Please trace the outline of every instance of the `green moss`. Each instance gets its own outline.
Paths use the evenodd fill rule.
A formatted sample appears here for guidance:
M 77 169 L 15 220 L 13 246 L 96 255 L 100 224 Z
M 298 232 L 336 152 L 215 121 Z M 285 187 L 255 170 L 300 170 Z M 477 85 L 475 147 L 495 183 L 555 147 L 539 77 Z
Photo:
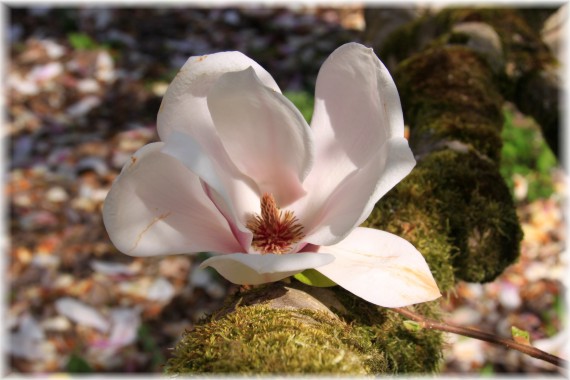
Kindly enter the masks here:
M 466 154 L 450 151 L 442 151 L 434 154 L 425 161 L 424 165 L 434 171 L 439 183 L 439 190 L 435 190 L 437 197 L 448 203 L 447 214 L 454 244 L 458 249 L 458 253 L 454 258 L 453 264 L 458 278 L 468 281 L 481 282 L 492 281 L 509 265 L 518 257 L 522 235 L 515 209 L 510 193 L 495 164 L 480 157 L 472 152 Z
M 401 63 L 395 75 L 405 112 L 405 118 L 410 127 L 410 146 L 421 159 L 412 173 L 379 203 L 367 223 L 377 228 L 386 229 L 411 241 L 424 255 L 441 289 L 450 290 L 456 279 L 477 282 L 491 281 L 518 257 L 519 245 L 522 235 L 511 196 L 498 170 L 502 146 L 501 131 L 503 123 L 502 105 L 503 100 L 494 81 L 493 73 L 486 62 L 475 53 L 463 46 L 438 46 L 430 49 Z
M 424 373 L 437 371 L 441 362 L 443 340 L 440 332 L 431 330 L 409 331 L 403 325 L 404 318 L 388 309 L 375 306 L 354 296 L 340 287 L 328 288 L 316 288 L 294 281 L 289 285 L 278 283 L 269 284 L 235 295 L 219 313 L 209 317 L 195 326 L 193 330 L 186 332 L 176 347 L 165 368 L 167 374 L 234 373 L 245 374 L 306 374 L 310 373 L 360 375 L 375 374 Z M 331 307 L 338 317 L 327 311 L 312 309 L 277 306 L 274 302 L 288 292 L 301 290 L 315 302 L 319 299 L 325 304 L 333 303 L 337 308 Z M 421 314 L 437 319 L 437 301 L 416 306 Z
M 422 170 L 421 163 L 399 184 L 377 203 L 369 218 L 364 222 L 363 226 L 384 230 L 402 237 L 411 242 L 424 256 L 440 289 L 444 291 L 452 289 L 455 284 L 454 268 L 452 264 L 452 258 L 457 252 L 457 248 L 452 244 L 447 219 L 441 212 L 445 207 L 441 199 L 428 195 L 433 192 L 435 184 L 429 170 Z
M 276 374 L 327 373 L 361 375 L 373 372 L 385 372 L 386 363 L 382 355 L 372 344 L 364 332 L 324 313 L 308 310 L 275 309 L 263 304 L 256 305 L 239 307 L 218 319 L 211 318 L 196 326 L 193 331 L 186 333 L 175 349 L 173 356 L 168 362 L 165 369 L 167 374 L 211 373 Z
M 498 162 L 500 156 L 502 116 L 501 107 L 503 101 L 493 82 L 493 75 L 486 62 L 469 49 L 462 46 L 449 46 L 430 49 L 401 63 L 395 73 L 395 78 L 401 97 L 407 123 L 413 127 L 410 143 L 417 153 L 425 149 L 426 141 L 456 140 L 472 146 L 481 153 Z M 414 140 L 422 142 L 417 145 Z
M 335 287 L 335 293 L 346 311 L 337 311 L 339 315 L 349 322 L 354 329 L 364 332 L 377 350 L 383 354 L 387 367 L 384 373 L 393 374 L 417 374 L 436 373 L 442 361 L 443 337 L 439 331 L 429 330 L 409 331 L 402 323 L 407 319 L 388 308 L 382 308 L 355 297 L 341 287 Z M 412 307 L 420 314 L 433 319 L 440 319 L 438 301 L 419 304 Z
M 511 196 L 495 164 L 474 152 L 462 153 L 447 149 L 435 152 L 422 159 L 409 176 L 377 204 L 366 224 L 373 227 L 387 230 L 403 237 L 412 242 L 425 257 L 441 290 L 449 290 L 453 285 L 455 279 L 476 282 L 492 281 L 509 265 L 513 263 L 518 256 L 522 234 Z

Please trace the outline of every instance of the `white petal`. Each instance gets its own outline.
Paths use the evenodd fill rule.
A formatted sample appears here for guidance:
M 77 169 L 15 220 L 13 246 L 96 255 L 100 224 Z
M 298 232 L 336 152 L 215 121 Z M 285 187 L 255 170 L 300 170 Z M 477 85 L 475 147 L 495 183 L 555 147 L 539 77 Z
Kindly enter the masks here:
M 319 267 L 327 264 L 333 261 L 334 257 L 329 254 L 303 253 L 276 255 L 278 254 L 265 254 L 267 255 L 235 253 L 227 255 L 219 255 L 209 258 L 201 264 L 200 268 L 204 268 L 210 266 L 217 270 L 220 274 L 228 280 L 236 284 L 245 285 L 254 285 L 277 281 L 300 272 L 306 269 Z
M 386 68 L 374 53 L 372 49 L 356 43 L 348 43 L 335 50 L 322 66 L 319 72 L 316 85 L 315 107 L 312 123 L 316 139 L 324 138 L 331 142 L 339 142 L 334 148 L 347 159 L 360 167 L 390 137 L 403 137 L 404 131 L 403 115 L 398 93 L 394 81 Z
M 192 57 L 187 61 L 170 85 L 163 99 L 158 115 L 157 122 L 158 132 L 161 140 L 170 143 L 178 138 L 174 134 L 190 136 L 201 153 L 195 155 L 206 156 L 221 171 L 215 174 L 228 179 L 225 184 L 226 192 L 220 190 L 220 186 L 212 183 L 206 174 L 207 170 L 199 171 L 192 167 L 188 166 L 222 197 L 225 204 L 216 203 L 220 209 L 233 225 L 236 234 L 242 246 L 247 248 L 251 239 L 251 234 L 245 228 L 245 221 L 248 215 L 259 210 L 259 195 L 253 203 L 249 198 L 253 191 L 259 192 L 246 182 L 251 180 L 239 172 L 228 156 L 215 130 L 207 103 L 207 96 L 212 87 L 221 76 L 228 72 L 241 71 L 251 67 L 264 85 L 279 93 L 279 88 L 269 73 L 253 60 L 238 52 L 223 52 L 204 56 Z M 184 147 L 182 143 L 182 150 L 188 151 L 190 147 Z M 216 200 L 216 194 L 212 194 L 212 198 Z M 167 152 L 171 154 L 176 149 Z
M 290 101 L 279 93 L 265 86 L 257 77 L 253 68 L 244 71 L 228 73 L 220 77 L 208 95 L 208 104 L 216 129 L 227 152 L 240 171 L 256 181 L 261 193 L 272 193 L 280 206 L 286 205 L 305 194 L 301 184 L 309 171 L 312 164 L 313 145 L 311 132 L 302 115 Z
M 160 138 L 163 142 L 171 132 L 178 131 L 190 134 L 202 145 L 209 146 L 208 140 L 216 139 L 211 118 L 206 102 L 206 97 L 211 87 L 220 76 L 228 72 L 239 71 L 252 67 L 264 85 L 280 93 L 279 88 L 269 73 L 254 61 L 239 52 L 222 52 L 209 55 L 190 57 L 169 86 L 163 100 L 158 114 L 157 125 Z
M 219 151 L 213 156 L 209 156 L 191 135 L 179 132 L 174 132 L 168 138 L 162 152 L 175 158 L 206 183 L 205 190 L 208 196 L 214 203 L 230 224 L 231 229 L 243 248 L 247 250 L 251 242 L 252 236 L 251 232 L 245 227 L 248 217 L 253 214 L 259 213 L 260 206 L 259 199 L 259 192 L 252 180 L 242 174 L 229 159 L 223 147 L 220 144 Z
M 330 225 L 331 235 L 314 240 L 315 244 L 331 244 L 339 241 L 350 231 L 345 226 L 356 225 L 364 210 L 372 209 L 368 205 L 376 202 L 380 196 L 404 177 L 397 174 L 384 181 L 381 176 L 393 171 L 391 165 L 406 166 L 406 170 L 397 170 L 399 174 L 407 173 L 415 163 L 407 145 L 402 142 L 404 130 L 402 111 L 396 87 L 389 73 L 371 49 L 355 43 L 349 43 L 338 48 L 325 62 L 320 70 L 317 81 L 314 117 L 311 123 L 314 132 L 315 146 L 315 165 L 304 183 L 309 195 L 306 200 L 306 219 L 317 218 L 316 214 L 329 207 L 343 206 L 339 203 L 339 186 L 353 191 L 343 193 L 362 200 L 363 204 L 359 205 L 346 220 L 338 219 L 338 212 L 325 211 L 336 220 L 322 219 L 323 224 Z M 307 221 L 308 227 L 315 227 L 315 221 Z M 395 157 L 393 151 L 378 153 L 382 149 L 396 150 Z M 401 165 L 396 161 L 402 157 L 405 162 Z M 367 183 L 364 189 L 359 187 L 363 182 Z M 305 209 L 299 205 L 296 210 Z M 363 180 L 362 175 L 368 176 Z
M 104 333 L 108 331 L 110 327 L 110 324 L 107 319 L 102 316 L 96 309 L 82 302 L 72 298 L 67 297 L 58 299 L 55 303 L 56 311 L 77 323 L 94 328 Z
M 424 258 L 409 242 L 395 235 L 382 231 L 366 228 L 357 228 L 343 241 L 335 245 L 327 247 L 319 247 L 317 252 L 325 252 L 335 255 L 335 260 L 329 264 L 315 269 L 347 290 L 360 297 L 372 303 L 385 307 L 399 307 L 433 300 L 441 296 L 438 287 Z
M 409 174 L 415 165 L 415 160 L 405 138 L 392 138 L 379 149 L 377 153 L 366 166 L 350 174 L 332 193 L 318 212 L 313 212 L 313 220 L 306 217 L 300 218 L 306 227 L 307 235 L 304 241 L 316 245 L 330 245 L 335 244 L 345 238 L 352 230 L 363 222 L 370 214 L 376 202 L 398 183 Z M 319 204 L 315 202 L 307 205 L 305 213 L 311 215 L 311 211 Z M 310 195 L 305 202 L 311 202 Z
M 36 321 L 30 314 L 26 313 L 22 317 L 20 324 L 20 331 L 24 332 L 31 339 L 40 340 L 45 339 L 45 334 L 43 329 L 41 325 Z
M 142 148 L 134 154 L 130 162 L 125 166 L 113 185 L 104 203 L 103 218 L 106 228 L 113 243 L 120 251 L 133 256 L 147 256 L 206 251 L 223 252 L 233 252 L 240 247 L 227 222 L 204 192 L 201 181 L 181 163 L 172 157 L 160 152 L 164 143 L 153 143 Z

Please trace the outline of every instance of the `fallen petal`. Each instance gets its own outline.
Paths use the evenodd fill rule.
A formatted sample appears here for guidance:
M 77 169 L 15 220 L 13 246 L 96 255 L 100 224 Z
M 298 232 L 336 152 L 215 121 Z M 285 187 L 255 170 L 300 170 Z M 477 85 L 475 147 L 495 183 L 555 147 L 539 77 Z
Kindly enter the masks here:
M 93 260 L 91 264 L 92 269 L 96 272 L 110 276 L 114 276 L 121 275 L 130 276 L 136 274 L 137 270 L 130 265 L 119 263 L 102 261 L 98 260 Z
M 61 314 L 79 324 L 91 327 L 105 333 L 109 330 L 110 326 L 109 322 L 96 310 L 92 307 L 87 305 L 84 303 L 72 298 L 66 297 L 58 299 L 55 303 L 56 310 Z
M 137 333 L 141 323 L 141 316 L 140 318 L 141 309 L 139 306 L 134 308 L 116 308 L 111 311 L 111 317 L 113 325 L 108 342 L 112 347 L 118 348 L 132 344 L 137 340 Z
M 46 354 L 42 349 L 42 344 L 45 340 L 45 335 L 43 329 L 33 317 L 26 313 L 21 317 L 18 331 L 14 333 L 10 334 L 9 343 L 7 347 L 7 352 L 15 357 L 23 358 L 29 360 L 45 360 Z
M 158 302 L 165 303 L 169 301 L 173 298 L 175 294 L 175 290 L 173 286 L 169 281 L 164 278 L 160 277 L 155 280 L 150 287 L 147 294 L 147 299 Z

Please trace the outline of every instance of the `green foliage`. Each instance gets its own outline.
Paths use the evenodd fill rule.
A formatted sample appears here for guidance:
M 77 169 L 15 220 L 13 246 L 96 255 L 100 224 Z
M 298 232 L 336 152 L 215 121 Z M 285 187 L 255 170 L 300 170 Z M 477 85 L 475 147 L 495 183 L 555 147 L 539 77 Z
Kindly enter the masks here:
M 515 341 L 522 344 L 530 345 L 530 335 L 528 331 L 520 329 L 519 328 L 515 326 L 511 326 L 511 333 L 514 341 Z
M 557 160 L 546 144 L 536 124 L 530 119 L 526 119 L 521 123 L 515 124 L 513 111 L 505 107 L 504 112 L 505 121 L 502 134 L 504 145 L 501 154 L 501 173 L 510 190 L 514 192 L 514 175 L 517 174 L 525 178 L 528 183 L 528 189 L 527 200 L 531 202 L 537 199 L 549 197 L 554 191 L 552 179 L 552 170 L 557 166 Z
M 298 280 L 305 284 L 312 286 L 323 287 L 329 287 L 334 286 L 337 284 L 324 275 L 317 271 L 313 269 L 308 269 L 304 271 L 293 276 Z
M 149 328 L 146 324 L 142 324 L 139 328 L 137 332 L 137 336 L 138 340 L 142 345 L 144 352 L 151 353 L 151 364 L 152 368 L 158 368 L 164 363 L 165 359 L 163 355 L 151 334 L 151 332 Z
M 70 357 L 65 367 L 66 372 L 71 373 L 92 373 L 93 370 L 86 360 L 82 357 L 74 353 Z
M 487 363 L 486 365 L 482 367 L 480 371 L 480 375 L 483 377 L 495 377 L 496 375 L 492 363 Z
M 404 322 L 403 320 L 404 327 L 408 330 L 414 332 L 420 331 L 422 328 L 422 326 L 418 322 L 411 320 L 405 320 Z
M 99 44 L 95 41 L 88 35 L 84 33 L 70 33 L 68 36 L 68 40 L 70 44 L 74 49 L 79 50 L 93 50 L 98 48 Z
M 314 105 L 314 99 L 313 95 L 305 91 L 286 91 L 284 94 L 299 110 L 307 122 L 309 123 L 311 119 L 313 111 Z

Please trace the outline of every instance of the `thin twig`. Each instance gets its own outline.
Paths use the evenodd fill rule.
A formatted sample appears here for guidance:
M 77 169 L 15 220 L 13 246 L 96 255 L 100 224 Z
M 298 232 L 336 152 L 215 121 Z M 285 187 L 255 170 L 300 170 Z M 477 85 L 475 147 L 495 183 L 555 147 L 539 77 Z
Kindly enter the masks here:
M 519 351 L 533 357 L 550 363 L 560 367 L 568 368 L 568 361 L 559 357 L 552 355 L 532 346 L 518 343 L 514 340 L 501 338 L 494 335 L 473 329 L 438 322 L 425 317 L 403 308 L 390 308 L 394 311 L 414 321 L 419 323 L 422 328 L 432 329 L 461 335 L 485 341 Z

